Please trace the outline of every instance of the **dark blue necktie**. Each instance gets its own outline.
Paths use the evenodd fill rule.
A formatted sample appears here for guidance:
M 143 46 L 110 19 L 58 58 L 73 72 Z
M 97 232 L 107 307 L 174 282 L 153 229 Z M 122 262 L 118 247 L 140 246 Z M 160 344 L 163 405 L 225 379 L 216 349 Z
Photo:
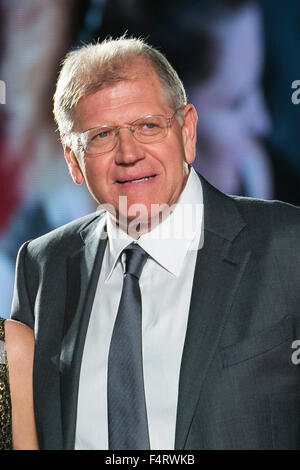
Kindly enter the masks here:
M 123 282 L 123 287 L 119 306 L 111 340 L 108 362 L 108 424 L 109 450 L 138 450 L 149 449 L 149 439 L 143 375 L 142 344 L 142 306 L 139 279 L 148 255 L 139 245 L 132 243 L 124 252 L 126 256 L 126 265 Z

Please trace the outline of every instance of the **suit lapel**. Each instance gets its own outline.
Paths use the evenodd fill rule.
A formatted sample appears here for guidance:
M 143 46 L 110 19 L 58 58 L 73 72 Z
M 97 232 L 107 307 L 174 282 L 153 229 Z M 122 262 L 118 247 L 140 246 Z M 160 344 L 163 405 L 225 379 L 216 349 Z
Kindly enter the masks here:
M 250 256 L 250 252 L 239 248 L 239 244 L 234 241 L 246 225 L 238 212 L 234 201 L 220 193 L 201 178 L 203 190 L 204 208 L 204 244 L 202 249 L 198 251 L 190 306 L 189 317 L 181 365 L 177 414 L 175 445 L 175 449 L 183 449 L 185 445 L 207 371 L 215 352 L 241 278 Z
M 67 296 L 64 323 L 64 332 L 60 360 L 61 384 L 62 416 L 62 425 L 64 442 L 63 449 L 70 449 L 74 448 L 74 444 L 76 420 L 78 392 L 80 369 L 84 345 L 86 335 L 91 311 L 101 267 L 107 239 L 99 239 L 99 233 L 96 228 L 99 222 L 99 218 L 93 223 L 80 233 L 83 243 L 82 247 L 71 256 L 68 261 L 67 286 Z

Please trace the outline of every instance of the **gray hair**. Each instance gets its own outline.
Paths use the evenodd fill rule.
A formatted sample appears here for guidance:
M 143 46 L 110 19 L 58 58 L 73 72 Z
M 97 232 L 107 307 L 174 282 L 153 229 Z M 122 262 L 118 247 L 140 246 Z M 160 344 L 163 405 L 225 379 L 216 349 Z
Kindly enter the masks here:
M 58 78 L 56 90 L 54 97 L 54 115 L 60 134 L 66 136 L 72 132 L 75 124 L 75 109 L 80 99 L 101 89 L 133 76 L 129 66 L 137 59 L 141 59 L 147 62 L 157 74 L 164 90 L 169 104 L 174 110 L 184 107 L 187 102 L 186 94 L 182 83 L 177 74 L 164 55 L 141 39 L 121 37 L 117 39 L 107 39 L 100 43 L 85 45 L 67 54 L 65 58 Z

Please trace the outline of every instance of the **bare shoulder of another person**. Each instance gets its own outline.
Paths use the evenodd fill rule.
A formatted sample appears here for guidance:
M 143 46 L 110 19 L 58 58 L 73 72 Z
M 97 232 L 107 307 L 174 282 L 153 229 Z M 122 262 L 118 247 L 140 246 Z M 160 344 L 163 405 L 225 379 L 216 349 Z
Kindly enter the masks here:
M 12 408 L 12 422 L 13 444 L 13 449 L 25 449 L 30 450 L 38 449 L 38 443 L 35 424 L 33 400 L 33 369 L 34 347 L 34 334 L 32 329 L 26 325 L 13 320 L 7 320 L 5 323 L 5 339 L 9 374 L 9 378 Z

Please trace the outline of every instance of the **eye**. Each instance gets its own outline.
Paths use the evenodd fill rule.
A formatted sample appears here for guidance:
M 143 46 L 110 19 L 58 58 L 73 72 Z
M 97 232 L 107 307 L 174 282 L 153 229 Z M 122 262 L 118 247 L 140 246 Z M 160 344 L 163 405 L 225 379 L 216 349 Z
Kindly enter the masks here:
M 88 141 L 102 140 L 106 140 L 112 137 L 114 129 L 112 128 L 101 128 L 99 129 L 95 129 L 93 133 L 90 136 L 90 140 Z
M 147 122 L 143 124 L 142 123 L 142 127 L 146 129 L 152 129 L 158 126 L 158 124 L 154 122 Z
M 106 130 L 101 130 L 101 131 L 97 133 L 95 137 L 99 139 L 104 139 L 111 136 L 113 132 L 113 130 L 111 129 L 104 129 Z
M 107 137 L 109 134 L 109 132 L 107 131 L 103 131 L 99 133 L 98 133 L 96 137 L 100 139 Z
M 152 134 L 160 131 L 161 128 L 160 123 L 158 120 L 152 119 L 148 121 L 147 120 L 136 123 L 136 127 L 139 133 L 146 134 Z

